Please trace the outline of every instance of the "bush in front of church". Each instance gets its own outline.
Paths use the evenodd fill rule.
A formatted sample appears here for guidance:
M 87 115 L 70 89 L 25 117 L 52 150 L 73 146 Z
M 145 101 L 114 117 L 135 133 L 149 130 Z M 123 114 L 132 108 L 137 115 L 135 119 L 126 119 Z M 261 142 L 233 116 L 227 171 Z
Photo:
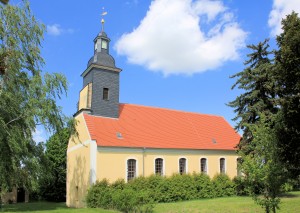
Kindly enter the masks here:
M 108 180 L 106 179 L 101 180 L 103 181 L 97 181 L 88 191 L 86 198 L 86 202 L 88 207 L 93 208 L 100 208 L 109 209 L 113 207 L 112 204 L 111 199 L 112 201 L 112 188 L 109 184 Z
M 152 212 L 155 203 L 172 202 L 208 198 L 228 196 L 236 195 L 236 184 L 226 174 L 218 174 L 212 179 L 206 174 L 192 173 L 194 174 L 174 174 L 169 177 L 154 175 L 147 177 L 138 177 L 131 180 L 127 183 L 122 179 L 118 180 L 113 183 L 109 184 L 108 180 L 97 181 L 89 190 L 86 199 L 87 207 L 94 208 L 115 209 L 124 212 Z
M 118 180 L 110 185 L 106 179 L 101 181 L 97 181 L 88 191 L 86 199 L 87 207 L 93 208 L 115 209 L 124 212 L 152 212 L 153 206 L 153 200 L 151 197 L 150 193 L 145 190 L 135 190 L 128 185 L 130 184 L 125 184 L 124 180 Z
M 223 174 L 218 174 L 214 176 L 212 180 L 213 190 L 212 190 L 215 194 L 214 193 L 214 197 L 219 197 L 230 196 L 235 195 L 235 185 L 233 181 L 227 176 L 229 175 Z

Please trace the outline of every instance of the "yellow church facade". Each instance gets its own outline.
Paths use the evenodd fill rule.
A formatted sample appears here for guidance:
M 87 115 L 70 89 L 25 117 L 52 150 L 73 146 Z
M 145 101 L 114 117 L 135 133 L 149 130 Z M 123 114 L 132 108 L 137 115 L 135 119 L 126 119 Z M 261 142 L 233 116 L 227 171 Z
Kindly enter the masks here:
M 237 175 L 237 156 L 235 148 L 239 141 L 240 137 L 223 117 L 219 116 L 187 112 L 161 108 L 119 103 L 119 77 L 121 70 L 115 66 L 115 61 L 109 53 L 109 39 L 103 30 L 97 36 L 94 41 L 95 46 L 94 53 L 88 63 L 87 69 L 82 73 L 83 81 L 83 87 L 79 95 L 78 110 L 73 117 L 77 120 L 77 129 L 78 135 L 70 137 L 67 153 L 67 205 L 71 207 L 85 207 L 85 197 L 90 186 L 98 180 L 107 179 L 110 183 L 122 178 L 127 182 L 134 178 L 142 176 L 149 176 L 153 174 L 167 176 L 177 173 L 181 174 L 190 173 L 205 173 L 212 177 L 219 173 L 224 173 L 232 178 Z
M 153 174 L 168 176 L 177 173 L 207 173 L 211 178 L 218 173 L 224 173 L 233 178 L 238 174 L 237 163 L 238 157 L 234 147 L 225 149 L 224 145 L 221 141 L 229 139 L 217 137 L 210 141 L 208 145 L 213 147 L 203 149 L 199 148 L 183 147 L 174 148 L 162 147 L 155 147 L 155 138 L 158 136 L 154 133 L 152 136 L 148 135 L 150 139 L 148 143 L 144 144 L 149 146 L 140 146 L 133 142 L 125 142 L 126 138 L 130 139 L 131 130 L 122 131 L 122 139 L 117 133 L 121 133 L 121 131 L 116 131 L 116 127 L 122 130 L 123 126 L 117 127 L 116 122 L 119 123 L 123 119 L 122 114 L 118 120 L 110 118 L 95 116 L 82 112 L 76 116 L 79 136 L 71 138 L 69 144 L 67 154 L 67 205 L 74 207 L 81 207 L 85 206 L 85 197 L 89 187 L 98 180 L 107 179 L 111 182 L 121 179 L 127 181 L 133 178 L 141 176 L 149 176 Z M 140 112 L 136 111 L 132 108 L 139 109 L 141 108 L 151 115 L 151 111 L 166 111 L 163 109 L 126 104 L 121 106 L 124 114 L 129 110 L 134 112 L 138 118 Z M 231 144 L 238 143 L 239 137 L 224 119 L 216 116 L 218 118 L 222 120 L 227 127 L 227 131 L 231 132 L 234 137 Z M 101 138 L 97 138 L 103 134 L 106 141 L 106 137 L 112 137 L 109 142 L 115 146 L 109 146 L 109 144 L 101 144 Z M 165 136 L 175 141 L 179 134 L 172 133 L 174 138 L 170 135 Z M 127 143 L 123 146 L 116 146 L 115 143 Z M 154 117 L 150 122 L 161 122 Z M 98 122 L 102 123 L 103 130 L 98 129 L 99 125 Z M 172 111 L 172 113 L 179 114 L 184 113 L 179 111 Z M 165 139 L 162 135 L 160 140 L 165 141 Z M 192 114 L 187 116 L 204 115 Z M 107 120 L 107 123 L 98 120 Z M 138 125 L 134 127 L 139 131 Z M 166 144 L 171 143 L 166 140 Z M 89 120 L 92 116 L 93 121 Z M 95 129 L 98 133 L 94 134 Z M 187 142 L 183 142 L 179 144 L 184 144 Z M 155 124 L 147 124 L 150 126 Z M 176 145 L 174 141 L 173 145 Z

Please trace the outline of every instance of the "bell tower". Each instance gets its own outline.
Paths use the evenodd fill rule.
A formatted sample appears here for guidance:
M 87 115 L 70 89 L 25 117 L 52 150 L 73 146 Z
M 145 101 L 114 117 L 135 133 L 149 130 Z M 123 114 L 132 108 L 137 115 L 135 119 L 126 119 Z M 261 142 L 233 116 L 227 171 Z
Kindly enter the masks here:
M 80 96 L 78 106 L 78 111 L 76 114 L 82 111 L 86 111 L 86 112 L 96 116 L 100 116 L 114 118 L 119 118 L 119 76 L 121 69 L 116 67 L 114 58 L 109 54 L 110 46 L 110 40 L 107 35 L 104 31 L 104 21 L 103 17 L 101 21 L 102 27 L 101 31 L 94 40 L 94 55 L 90 59 L 87 64 L 87 68 L 81 75 L 83 78 L 83 87 L 80 92 Z M 102 16 L 106 15 L 107 13 L 103 11 Z

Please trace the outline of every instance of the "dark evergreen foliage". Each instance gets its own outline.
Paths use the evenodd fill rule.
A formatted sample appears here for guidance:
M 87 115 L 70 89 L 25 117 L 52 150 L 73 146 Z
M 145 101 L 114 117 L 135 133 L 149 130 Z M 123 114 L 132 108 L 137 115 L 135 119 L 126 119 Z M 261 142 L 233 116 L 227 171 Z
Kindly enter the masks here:
M 41 177 L 39 181 L 39 188 L 41 199 L 49 201 L 62 202 L 66 202 L 66 156 L 68 143 L 70 136 L 70 132 L 68 129 L 64 129 L 51 136 L 46 143 L 46 148 L 44 165 L 42 170 Z
M 274 74 L 277 84 L 276 91 L 279 98 L 278 104 L 281 108 L 277 128 L 277 135 L 279 143 L 281 160 L 285 163 L 286 167 L 293 177 L 296 177 L 300 175 L 300 166 L 299 162 L 300 156 L 300 19 L 297 13 L 294 12 L 282 20 L 283 31 L 277 38 L 278 49 L 275 53 L 275 66 L 276 68 Z
M 243 130 L 243 136 L 238 146 L 239 153 L 242 157 L 241 167 L 247 181 L 250 185 L 250 190 L 256 202 L 265 208 L 266 212 L 276 212 L 280 200 L 278 197 L 282 190 L 282 185 L 286 182 L 288 177 L 295 179 L 299 178 L 300 172 L 300 167 L 299 163 L 300 155 L 300 47 L 300 19 L 297 13 L 294 12 L 282 20 L 282 26 L 283 32 L 277 38 L 278 50 L 268 51 L 268 39 L 257 45 L 247 46 L 254 52 L 248 55 L 249 59 L 245 62 L 246 68 L 232 77 L 237 77 L 237 81 L 233 86 L 243 90 L 243 93 L 227 105 L 232 106 L 237 114 L 234 120 L 238 121 L 237 128 Z M 273 61 L 269 58 L 274 56 Z M 257 194 L 263 195 L 261 198 Z
M 243 136 L 238 147 L 246 152 L 250 152 L 254 149 L 250 147 L 253 135 L 248 126 L 250 124 L 255 124 L 260 118 L 259 113 L 265 112 L 265 114 L 270 116 L 278 110 L 274 105 L 276 94 L 274 90 L 275 84 L 272 75 L 273 64 L 270 58 L 272 52 L 267 49 L 269 49 L 268 40 L 266 40 L 256 45 L 250 45 L 246 46 L 253 52 L 247 55 L 249 59 L 245 61 L 246 68 L 242 71 L 230 77 L 233 78 L 237 78 L 236 82 L 232 87 L 233 90 L 236 86 L 244 92 L 227 105 L 234 108 L 236 116 L 233 120 L 237 122 L 236 130 L 243 130 Z

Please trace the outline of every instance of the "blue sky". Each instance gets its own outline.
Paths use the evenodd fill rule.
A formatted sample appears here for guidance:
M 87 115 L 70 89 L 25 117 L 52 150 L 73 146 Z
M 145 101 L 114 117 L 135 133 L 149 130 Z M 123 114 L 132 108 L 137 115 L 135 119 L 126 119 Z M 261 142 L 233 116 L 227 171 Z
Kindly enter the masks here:
M 109 13 L 105 16 L 105 30 L 111 40 L 110 47 L 110 54 L 115 58 L 117 67 L 123 70 L 120 76 L 120 102 L 174 109 L 209 114 L 222 115 L 233 127 L 235 123 L 231 120 L 234 116 L 233 110 L 225 104 L 234 99 L 241 91 L 230 89 L 235 80 L 228 77 L 244 69 L 243 63 L 248 52 L 246 44 L 256 44 L 266 38 L 270 38 L 272 48 L 276 47 L 275 36 L 280 33 L 280 19 L 293 10 L 300 12 L 300 0 L 218 0 L 214 1 L 206 0 L 107 0 L 74 1 L 68 0 L 61 1 L 55 0 L 31 0 L 31 7 L 34 14 L 47 28 L 42 45 L 42 55 L 46 62 L 44 70 L 48 72 L 60 72 L 66 75 L 69 82 L 68 96 L 58 102 L 63 108 L 65 114 L 71 116 L 76 112 L 76 105 L 82 85 L 82 79 L 80 75 L 86 68 L 89 59 L 93 53 L 93 40 L 101 28 L 101 14 L 103 9 Z M 36 130 L 34 139 L 41 141 L 48 137 L 43 130 Z M 11 0 L 10 4 L 16 4 L 18 0 Z

